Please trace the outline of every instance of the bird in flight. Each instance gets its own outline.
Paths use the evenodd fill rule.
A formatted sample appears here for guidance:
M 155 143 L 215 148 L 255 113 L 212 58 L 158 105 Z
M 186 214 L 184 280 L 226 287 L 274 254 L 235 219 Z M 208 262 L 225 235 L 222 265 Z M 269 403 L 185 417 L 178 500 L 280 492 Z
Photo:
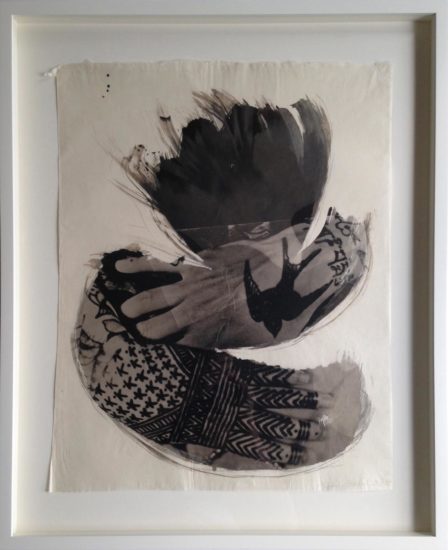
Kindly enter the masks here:
M 275 338 L 281 330 L 283 321 L 289 321 L 295 319 L 302 313 L 326 291 L 332 283 L 331 281 L 306 295 L 302 295 L 294 290 L 294 282 L 302 271 L 321 253 L 322 249 L 317 249 L 297 265 L 291 262 L 288 255 L 287 238 L 282 238 L 283 264 L 281 278 L 276 286 L 263 291 L 262 292 L 252 276 L 249 260 L 245 260 L 244 273 L 244 281 L 249 311 L 253 320 L 257 322 L 263 322 L 266 328 Z

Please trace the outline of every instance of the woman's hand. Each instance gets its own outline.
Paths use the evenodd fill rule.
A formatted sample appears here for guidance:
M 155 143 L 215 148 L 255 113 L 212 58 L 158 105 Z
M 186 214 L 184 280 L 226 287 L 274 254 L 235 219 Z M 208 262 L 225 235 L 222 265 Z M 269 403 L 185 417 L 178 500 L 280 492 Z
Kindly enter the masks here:
M 232 470 L 286 469 L 317 464 L 335 457 L 355 441 L 369 421 L 369 402 L 363 391 L 362 372 L 358 366 L 346 359 L 324 367 L 297 370 L 238 359 L 226 353 L 159 344 L 139 344 L 104 304 L 104 297 L 94 283 L 88 290 L 81 308 L 75 350 L 81 379 L 96 405 L 141 441 L 146 440 L 171 447 L 173 452 L 195 462 Z
M 188 346 L 206 348 L 224 348 L 271 345 L 298 337 L 304 330 L 322 318 L 347 296 L 366 270 L 367 241 L 364 226 L 336 216 L 326 223 L 321 233 L 313 243 L 299 254 L 300 242 L 298 238 L 308 227 L 297 226 L 262 242 L 240 241 L 200 253 L 206 267 L 191 266 L 180 261 L 176 264 L 169 264 L 143 256 L 126 258 L 115 262 L 115 269 L 122 274 L 128 274 L 130 281 L 135 274 L 176 273 L 182 278 L 178 282 L 143 291 L 121 303 L 121 312 L 136 325 L 137 331 L 145 338 L 152 341 L 164 340 L 175 334 L 181 335 L 177 342 Z

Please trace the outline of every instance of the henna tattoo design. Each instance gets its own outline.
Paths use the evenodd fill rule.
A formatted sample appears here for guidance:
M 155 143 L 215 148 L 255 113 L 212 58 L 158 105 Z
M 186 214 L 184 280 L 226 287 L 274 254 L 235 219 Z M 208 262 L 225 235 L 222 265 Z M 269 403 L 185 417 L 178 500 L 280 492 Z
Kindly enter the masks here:
M 95 403 L 105 412 L 141 436 L 162 445 L 168 445 L 183 454 L 186 445 L 193 444 L 214 449 L 213 460 L 217 459 L 224 453 L 233 453 L 272 467 L 292 467 L 304 462 L 305 453 L 301 443 L 320 437 L 321 429 L 317 422 L 286 417 L 269 409 L 307 408 L 313 410 L 319 405 L 319 396 L 317 392 L 300 389 L 297 384 L 309 381 L 309 373 L 258 364 L 252 361 L 239 360 L 227 354 L 170 344 L 141 344 L 125 328 L 115 311 L 120 309 L 111 303 L 123 289 L 109 272 L 114 258 L 122 258 L 123 250 L 107 256 L 102 269 L 87 294 L 77 331 L 76 348 L 81 375 L 85 385 Z M 90 334 L 98 328 L 100 322 L 103 332 L 95 338 Z M 209 457 L 203 462 L 210 463 Z

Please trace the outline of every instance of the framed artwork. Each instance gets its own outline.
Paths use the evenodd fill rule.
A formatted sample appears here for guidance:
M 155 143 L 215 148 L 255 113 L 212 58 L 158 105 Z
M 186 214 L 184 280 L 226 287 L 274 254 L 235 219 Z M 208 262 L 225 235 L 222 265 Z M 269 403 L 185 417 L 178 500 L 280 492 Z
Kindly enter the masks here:
M 281 531 L 285 547 L 377 548 L 391 531 L 400 548 L 443 548 L 447 536 L 437 519 L 447 506 L 440 461 L 447 438 L 440 430 L 446 420 L 443 329 L 445 196 L 442 182 L 446 167 L 439 153 L 446 129 L 433 112 L 447 79 L 439 54 L 432 74 L 430 41 L 443 35 L 446 16 L 443 5 L 402 7 L 393 21 L 368 3 L 341 18 L 341 8 L 280 5 L 275 15 L 261 2 L 250 8 L 189 5 L 148 6 L 126 6 L 127 16 L 107 12 L 105 5 L 75 7 L 72 3 L 25 5 L 2 3 L 2 19 L 13 39 L 13 65 L 1 58 L 14 89 L 3 88 L 2 110 L 14 98 L 15 141 L 2 134 L 3 249 L 4 253 L 3 316 L 13 321 L 3 326 L 2 389 L 2 432 L 15 435 L 2 459 L 2 505 L 11 511 L 2 524 L 2 545 L 9 547 L 75 547 L 86 529 L 101 535 L 82 539 L 89 545 L 121 544 L 122 538 L 111 539 L 111 521 L 129 544 L 178 547 L 177 531 L 194 528 L 202 534 L 183 537 L 183 547 L 279 547 L 274 531 Z M 58 531 L 75 533 L 61 540 L 48 528 L 56 505 L 61 514 Z M 36 140 L 44 114 L 48 121 L 48 142 Z M 348 27 L 359 54 L 338 38 Z M 325 527 L 316 536 L 306 534 L 323 514 Z M 39 457 L 27 471 L 24 466 L 33 444 Z M 358 524 L 383 537 L 353 533 Z M 203 47 L 212 35 L 217 39 L 206 56 Z M 116 38 L 118 47 L 105 54 L 102 48 Z M 249 47 L 247 55 L 237 54 L 243 37 Z M 337 523 L 351 535 L 332 536 Z M 65 38 L 60 53 L 51 46 L 60 36 Z M 437 130 L 432 157 L 430 137 L 433 123 Z M 431 478 L 430 457 L 436 461 L 436 478 Z M 136 47 L 142 36 L 150 55 Z M 434 303 L 434 323 L 427 302 Z M 293 9 L 294 20 L 282 17 Z
M 101 460 L 87 453 L 84 467 L 70 463 L 70 446 L 86 447 L 82 425 L 92 431 L 95 417 L 70 424 L 73 412 L 94 406 L 116 423 L 118 441 L 104 439 L 110 461 L 116 447 L 116 475 L 107 480 L 107 487 L 183 488 L 192 467 L 204 474 L 199 486 L 214 488 L 214 474 L 225 488 L 224 477 L 234 475 L 257 486 L 254 476 L 262 475 L 265 485 L 275 487 L 279 477 L 307 470 L 308 476 L 288 477 L 288 485 L 348 488 L 389 487 L 391 474 L 389 400 L 389 139 L 390 73 L 387 65 L 260 64 L 179 61 L 170 63 L 100 65 L 91 63 L 60 67 L 57 76 L 60 184 L 59 233 L 60 299 L 54 442 L 51 472 L 53 490 L 96 489 Z M 122 467 L 123 432 L 153 451 L 144 470 Z M 338 460 L 363 439 L 371 440 L 348 463 Z M 174 483 L 171 463 L 165 472 L 160 456 L 178 464 Z M 75 391 L 77 374 L 89 397 Z M 351 159 L 350 167 L 339 166 L 338 156 Z M 355 316 L 367 320 L 358 334 Z M 378 344 L 371 346 L 362 336 L 367 333 Z M 351 331 L 345 349 L 339 343 Z M 100 425 L 93 439 L 102 440 Z

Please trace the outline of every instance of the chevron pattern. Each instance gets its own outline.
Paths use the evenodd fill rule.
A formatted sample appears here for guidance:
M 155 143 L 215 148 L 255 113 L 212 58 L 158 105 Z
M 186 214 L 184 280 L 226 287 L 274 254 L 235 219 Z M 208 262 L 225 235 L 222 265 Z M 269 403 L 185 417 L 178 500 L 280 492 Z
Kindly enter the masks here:
M 281 408 L 316 408 L 319 394 L 291 386 L 290 377 L 298 371 L 236 359 L 228 354 L 174 344 L 153 343 L 141 344 L 125 329 L 94 283 L 86 294 L 91 310 L 89 322 L 84 314 L 77 332 L 76 349 L 79 362 L 92 376 L 85 378 L 85 385 L 97 405 L 113 418 L 148 439 L 163 445 L 178 446 L 179 452 L 188 444 L 197 444 L 211 449 L 217 457 L 224 453 L 232 453 L 273 465 L 294 465 L 303 463 L 304 450 L 300 443 L 309 440 L 312 423 L 276 413 L 268 409 Z
M 309 439 L 311 425 L 311 421 L 290 418 L 283 415 L 261 410 L 242 408 L 239 415 L 236 428 L 254 435 L 259 435 L 267 438 L 281 441 L 296 440 L 305 441 Z
M 250 458 L 266 463 L 282 466 L 289 464 L 299 465 L 301 462 L 303 454 L 303 449 L 299 446 L 293 446 L 277 442 L 254 436 L 250 434 L 232 434 L 229 439 L 226 445 L 226 450 Z
M 298 372 L 293 369 L 282 369 L 261 364 L 255 366 L 252 362 L 250 365 L 251 371 L 250 376 L 251 382 L 262 385 L 284 386 L 289 387 L 290 385 L 289 380 L 292 374 Z
M 141 435 L 158 443 L 170 443 L 170 434 L 173 425 L 176 421 L 179 414 L 179 406 L 178 408 L 143 422 L 134 423 L 130 423 L 127 425 Z
M 247 396 L 249 400 L 262 407 L 279 409 L 284 408 L 302 408 L 313 409 L 317 408 L 318 402 L 318 396 L 317 392 L 291 388 L 260 386 L 250 384 L 248 387 Z

